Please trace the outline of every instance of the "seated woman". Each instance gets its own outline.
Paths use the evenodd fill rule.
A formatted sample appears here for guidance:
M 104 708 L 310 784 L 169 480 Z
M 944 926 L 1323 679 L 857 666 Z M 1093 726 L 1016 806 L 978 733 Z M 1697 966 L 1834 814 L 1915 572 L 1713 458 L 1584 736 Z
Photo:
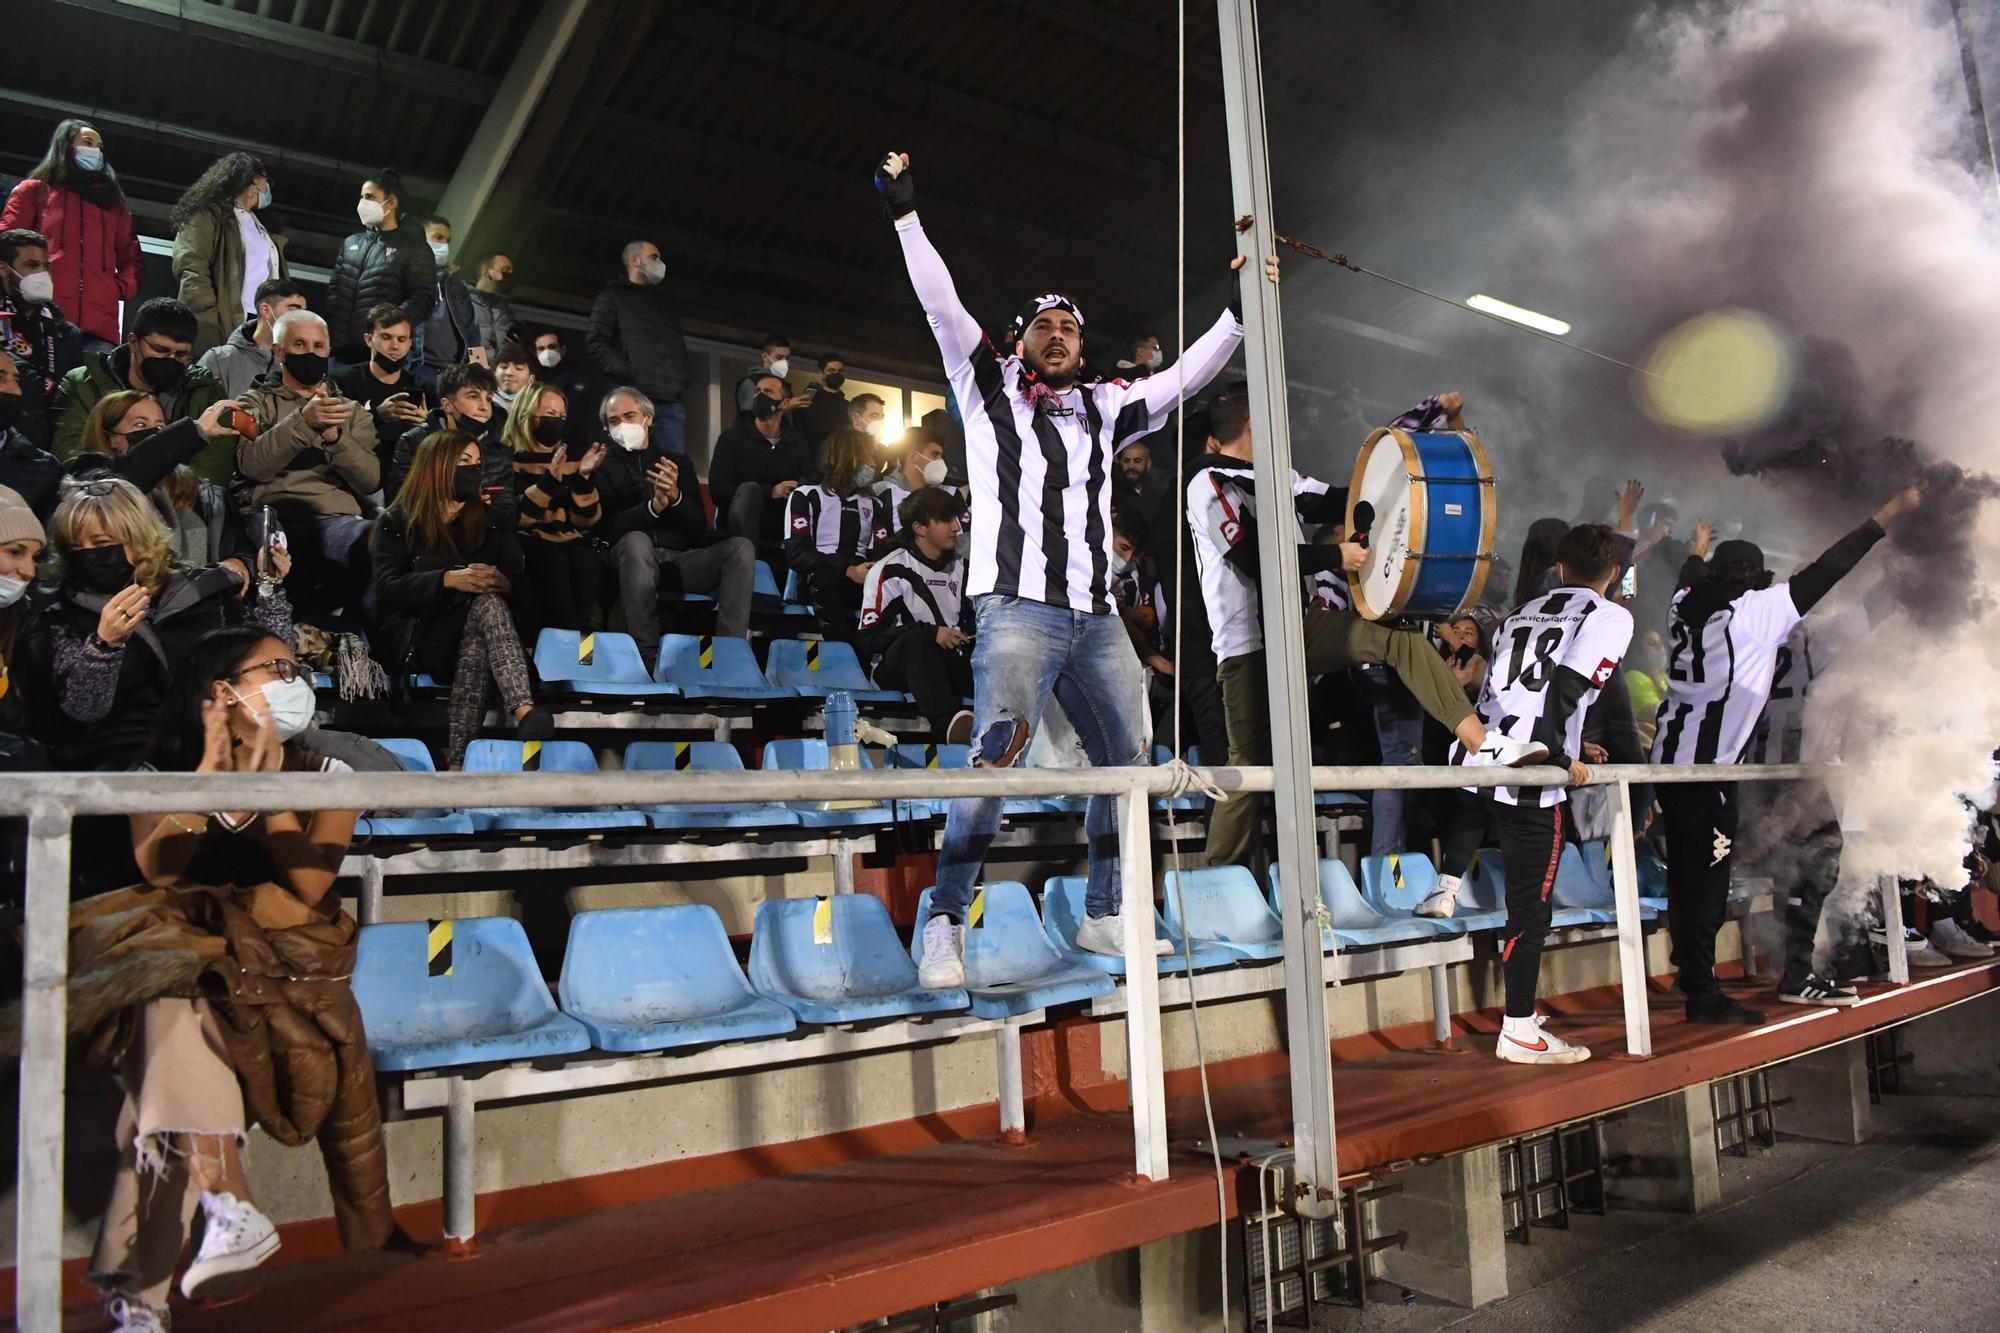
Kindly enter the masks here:
M 528 619 L 535 625 L 587 631 L 600 604 L 605 562 L 594 540 L 603 512 L 595 474 L 606 457 L 605 445 L 595 442 L 572 462 L 565 439 L 568 428 L 566 397 L 553 386 L 532 380 L 519 393 L 509 411 L 502 439 L 512 451 L 519 539 L 529 583 Z
M 200 998 L 154 997 L 128 1012 L 118 1070 L 126 1100 L 118 1130 L 119 1165 L 90 1271 L 123 1328 L 163 1328 L 167 1291 L 196 1201 L 204 1215 L 201 1244 L 179 1285 L 193 1299 L 217 1278 L 254 1267 L 280 1247 L 275 1227 L 250 1198 L 242 1151 L 250 1117 L 287 1146 L 319 1140 L 346 1249 L 378 1248 L 395 1237 L 372 1065 L 351 986 L 359 930 L 332 890 L 358 815 L 349 810 L 269 813 L 191 811 L 129 817 L 134 858 L 152 893 L 127 891 L 79 905 L 77 915 L 105 930 L 120 911 L 141 912 L 203 958 Z M 255 627 L 213 631 L 191 646 L 163 702 L 147 755 L 147 767 L 163 772 L 337 771 L 345 765 L 309 757 L 289 747 L 316 711 L 310 678 L 284 642 Z M 95 961 L 86 942 L 79 946 L 85 970 Z M 86 923 L 77 939 L 98 938 Z
M 212 564 L 246 549 L 238 518 L 223 488 L 195 474 L 185 463 L 208 446 L 207 431 L 224 429 L 217 421 L 232 402 L 217 402 L 198 421 L 185 417 L 169 426 L 159 402 L 152 394 L 126 390 L 105 395 L 87 417 L 80 454 L 69 463 L 69 471 L 82 477 L 107 473 L 120 476 L 147 492 L 168 528 L 173 558 L 184 566 Z
M 28 591 L 37 575 L 37 562 L 44 548 L 44 530 L 25 500 L 15 491 L 0 485 L 0 770 L 25 771 L 46 768 L 46 751 L 33 737 L 36 726 L 29 699 L 32 689 L 22 689 L 20 675 L 12 669 L 18 647 L 36 610 Z
M 509 528 L 494 520 L 482 495 L 483 465 L 479 441 L 461 430 L 436 430 L 419 444 L 400 492 L 377 526 L 373 546 L 374 586 L 391 671 L 428 674 L 449 685 L 447 765 L 457 771 L 484 715 L 490 690 L 496 687 L 522 741 L 551 738 L 553 719 L 533 705 L 528 664 L 510 602 L 525 575 L 521 550 Z
M 829 437 L 822 448 L 822 478 L 817 484 L 798 486 L 788 498 L 785 551 L 788 564 L 800 574 L 826 639 L 854 642 L 864 586 L 872 565 L 871 552 L 890 541 L 892 522 L 885 501 L 871 492 L 879 443 L 868 433 L 846 429 Z
M 173 672 L 197 640 L 210 630 L 249 622 L 289 644 L 294 640 L 292 613 L 282 585 L 291 561 L 283 549 L 259 551 L 254 569 L 240 557 L 212 565 L 185 566 L 174 559 L 170 533 L 150 500 L 130 482 L 112 476 L 72 485 L 49 524 L 62 571 L 59 598 L 41 617 L 30 650 L 54 707 L 42 711 L 57 768 L 124 770 L 139 759 Z

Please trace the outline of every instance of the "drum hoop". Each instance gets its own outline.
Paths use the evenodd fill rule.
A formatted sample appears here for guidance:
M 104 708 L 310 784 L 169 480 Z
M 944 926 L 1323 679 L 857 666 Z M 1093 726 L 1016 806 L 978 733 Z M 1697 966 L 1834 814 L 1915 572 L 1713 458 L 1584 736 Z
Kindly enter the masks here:
M 1482 517 L 1482 533 L 1489 537 L 1497 536 L 1497 487 L 1487 453 L 1477 435 L 1468 430 L 1461 433 L 1472 453 L 1481 487 Z M 1493 558 L 1490 552 L 1474 560 L 1475 570 L 1465 598 L 1454 615 L 1480 604 L 1492 568 Z
M 1427 495 L 1414 482 L 1414 471 L 1419 459 L 1414 443 L 1404 431 L 1381 426 L 1370 433 L 1358 454 L 1350 484 L 1347 523 L 1350 537 L 1354 530 L 1355 506 L 1360 502 L 1363 475 L 1374 445 L 1385 436 L 1393 437 L 1403 456 L 1406 484 L 1410 489 L 1410 547 L 1420 552 L 1427 529 Z M 1388 610 L 1374 608 L 1363 594 L 1358 572 L 1350 572 L 1347 576 L 1351 604 L 1357 613 L 1367 620 L 1382 620 Z M 1392 596 L 1398 605 L 1407 601 L 1420 571 L 1422 556 L 1413 554 L 1405 563 L 1398 585 Z M 1484 455 L 1482 450 L 1477 454 L 1484 466 Z

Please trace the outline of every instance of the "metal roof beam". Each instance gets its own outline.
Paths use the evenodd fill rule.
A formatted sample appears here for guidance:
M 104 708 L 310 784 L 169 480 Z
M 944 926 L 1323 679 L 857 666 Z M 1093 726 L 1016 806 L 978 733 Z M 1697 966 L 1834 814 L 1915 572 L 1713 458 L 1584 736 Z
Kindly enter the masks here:
M 484 105 L 493 97 L 499 81 L 430 61 L 416 59 L 363 43 L 197 0 L 57 0 L 54 2 L 176 31 L 194 33 L 262 54 L 278 55 L 388 84 L 419 88 L 465 103 Z

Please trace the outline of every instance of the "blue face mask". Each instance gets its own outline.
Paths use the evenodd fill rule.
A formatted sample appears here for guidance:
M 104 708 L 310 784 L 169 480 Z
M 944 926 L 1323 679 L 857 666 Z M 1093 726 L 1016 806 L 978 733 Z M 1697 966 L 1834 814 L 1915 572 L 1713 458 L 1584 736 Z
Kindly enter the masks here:
M 73 162 L 82 170 L 94 172 L 102 169 L 104 164 L 104 154 L 100 147 L 80 146 L 73 149 Z
M 272 192 L 270 187 L 266 186 L 261 190 L 256 203 L 256 208 L 260 210 L 270 208 L 272 201 Z
M 20 600 L 30 586 L 28 582 L 10 576 L 0 575 L 0 609 L 12 606 Z
M 866 486 L 872 483 L 876 477 L 876 470 L 870 466 L 864 466 L 855 473 L 855 485 L 860 486 Z

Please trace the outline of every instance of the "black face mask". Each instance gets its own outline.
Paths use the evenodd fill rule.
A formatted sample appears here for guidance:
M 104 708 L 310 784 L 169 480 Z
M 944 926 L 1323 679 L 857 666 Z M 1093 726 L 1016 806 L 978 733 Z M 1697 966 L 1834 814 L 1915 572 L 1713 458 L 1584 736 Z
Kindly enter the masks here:
M 755 396 L 752 406 L 752 411 L 755 418 L 760 421 L 768 420 L 780 414 L 783 409 L 781 403 L 760 393 Z
M 376 368 L 386 373 L 398 372 L 407 362 L 407 356 L 392 358 L 385 357 L 379 353 L 371 351 L 371 360 Z
M 24 399 L 21 393 L 0 393 L 0 433 L 4 433 L 15 425 L 21 417 Z
M 823 377 L 825 386 L 830 390 L 837 390 L 841 388 L 845 381 L 844 373 L 836 372 L 830 372 Z
M 107 596 L 116 593 L 131 584 L 134 570 L 121 545 L 113 545 L 72 551 L 66 560 L 66 581 L 80 591 Z
M 551 448 L 562 442 L 565 436 L 567 423 L 565 418 L 543 416 L 533 419 L 531 426 L 531 434 L 536 443 Z
M 283 355 L 283 369 L 301 386 L 310 388 L 324 381 L 328 368 L 328 358 L 324 355 L 311 352 L 288 352 Z
M 177 390 L 186 378 L 188 366 L 171 356 L 142 356 L 138 358 L 138 376 L 156 393 L 168 393 Z
M 461 464 L 456 468 L 453 481 L 453 498 L 460 502 L 470 502 L 480 496 L 483 484 L 483 467 L 476 464 Z

